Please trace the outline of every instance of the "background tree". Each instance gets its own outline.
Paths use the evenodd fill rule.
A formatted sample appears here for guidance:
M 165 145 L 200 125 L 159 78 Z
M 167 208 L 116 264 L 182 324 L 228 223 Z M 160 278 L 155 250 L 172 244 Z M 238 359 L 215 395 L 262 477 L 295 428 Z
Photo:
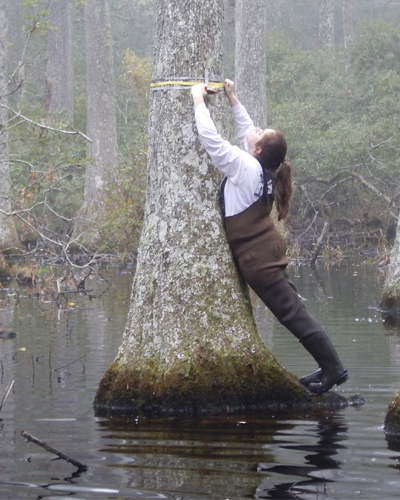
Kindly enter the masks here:
M 220 179 L 200 143 L 194 126 L 193 105 L 189 91 L 162 86 L 150 95 L 148 178 L 145 216 L 132 292 L 130 309 L 122 344 L 117 357 L 102 379 L 95 400 L 96 408 L 120 408 L 156 410 L 196 411 L 256 406 L 263 407 L 278 401 L 290 404 L 305 397 L 303 390 L 277 362 L 265 347 L 257 331 L 247 290 L 240 281 L 225 239 L 217 198 Z M 187 3 L 183 10 L 181 0 L 159 0 L 157 6 L 156 46 L 153 67 L 153 82 L 184 78 L 202 80 L 207 69 L 211 80 L 220 80 L 222 67 L 221 46 L 222 0 L 207 0 Z M 212 113 L 221 127 L 220 96 L 216 96 Z
M 343 29 L 343 40 L 344 48 L 347 49 L 350 45 L 354 35 L 354 0 L 342 0 Z
M 386 309 L 394 311 L 400 310 L 400 216 L 398 221 L 396 237 L 394 246 L 392 250 L 390 264 L 387 276 L 386 277 L 383 289 L 381 301 L 381 306 Z
M 124 58 L 125 50 L 128 48 L 136 53 L 139 58 L 148 58 L 153 55 L 154 39 L 155 5 L 155 0 L 109 0 L 111 19 L 111 27 L 114 46 L 115 63 L 118 65 Z
M 319 39 L 320 47 L 330 49 L 330 50 L 334 48 L 334 0 L 319 0 Z
M 51 115 L 58 113 L 64 115 L 62 120 L 73 124 L 74 112 L 74 69 L 73 46 L 74 6 L 74 0 L 53 0 L 50 4 L 50 28 L 47 39 L 47 53 L 46 80 L 47 96 L 46 98 L 48 109 Z
M 81 243 L 92 245 L 99 240 L 99 225 L 104 224 L 107 219 L 107 209 L 105 201 L 106 190 L 111 181 L 118 162 L 115 99 L 115 89 L 109 7 L 108 0 L 86 0 L 85 5 L 86 74 L 87 98 L 87 128 L 86 132 L 92 141 L 88 153 L 92 160 L 88 164 L 86 168 L 85 184 L 83 205 L 80 213 L 81 219 L 75 223 L 75 236 L 79 236 L 82 231 L 87 231 L 80 239 Z
M 250 3 L 245 0 L 236 0 L 235 23 L 235 84 L 237 88 L 237 95 L 251 116 L 256 126 L 267 128 L 267 9 L 263 0 L 256 0 Z M 268 332 L 264 340 L 268 348 L 271 344 L 266 339 L 272 338 L 273 327 L 275 319 L 272 313 L 267 308 L 266 315 L 266 322 L 268 322 Z M 277 220 L 275 208 L 273 212 L 275 221 L 281 228 L 282 226 Z M 252 294 L 253 301 L 259 301 L 258 297 Z
M 236 17 L 235 38 L 235 81 L 237 89 L 236 92 L 239 99 L 244 105 L 257 126 L 266 128 L 267 122 L 266 96 L 267 92 L 266 84 L 267 66 L 266 40 L 267 30 L 267 12 L 264 0 L 257 0 L 250 2 L 243 0 L 236 0 L 235 19 Z
M 319 14 L 318 10 L 319 4 L 319 0 L 304 0 L 301 2 L 294 2 L 291 0 L 281 0 L 272 2 L 266 2 L 268 33 L 284 33 L 285 38 L 291 41 L 303 49 L 311 49 L 318 46 L 318 36 Z
M 8 128 L 8 113 L 7 109 L 8 99 L 9 88 L 8 83 L 9 79 L 8 64 L 8 47 L 9 41 L 8 37 L 7 0 L 0 0 L 0 250 L 4 250 L 10 247 L 14 247 L 19 245 L 13 219 L 3 214 L 11 211 L 10 191 L 11 185 L 9 167 Z

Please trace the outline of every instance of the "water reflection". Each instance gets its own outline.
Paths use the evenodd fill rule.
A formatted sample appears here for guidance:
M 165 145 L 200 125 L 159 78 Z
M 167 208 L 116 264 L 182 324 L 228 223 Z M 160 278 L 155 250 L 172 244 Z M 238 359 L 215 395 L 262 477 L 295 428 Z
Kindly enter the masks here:
M 327 474 L 332 478 L 336 475 L 332 472 L 341 468 L 341 462 L 334 457 L 338 454 L 338 450 L 345 447 L 341 442 L 347 440 L 347 424 L 341 415 L 334 414 L 322 417 L 318 422 L 314 433 L 318 440 L 316 444 L 280 445 L 283 449 L 307 452 L 304 456 L 305 465 L 277 465 L 271 466 L 260 464 L 259 471 L 274 475 L 279 474 L 292 477 L 304 477 L 308 480 L 298 480 L 287 482 L 280 482 L 271 486 L 271 478 L 265 479 L 258 488 L 256 498 L 294 499 L 313 498 L 318 499 L 323 494 L 325 498 L 329 498 L 329 484 L 334 479 L 327 479 Z
M 227 498 L 245 498 L 253 495 L 259 481 L 258 466 L 260 462 L 274 463 L 273 445 L 276 431 L 288 432 L 296 426 L 292 423 L 280 422 L 264 416 L 234 415 L 236 416 L 219 416 L 190 420 L 174 419 L 156 420 L 116 418 L 102 421 L 104 447 L 100 450 L 107 454 L 110 467 L 121 476 L 130 487 L 146 490 L 153 490 L 166 492 L 186 498 L 200 497 Z
M 396 331 L 400 333 L 400 314 L 389 314 L 386 312 L 381 313 L 384 324 L 385 329 L 392 331 Z

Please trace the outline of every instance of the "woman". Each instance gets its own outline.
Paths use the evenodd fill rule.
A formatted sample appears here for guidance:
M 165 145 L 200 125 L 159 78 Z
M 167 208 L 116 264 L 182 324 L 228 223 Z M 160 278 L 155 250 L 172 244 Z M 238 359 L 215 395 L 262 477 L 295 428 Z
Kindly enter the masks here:
M 290 166 L 285 160 L 287 148 L 283 133 L 277 130 L 255 128 L 249 116 L 234 94 L 232 81 L 225 80 L 225 92 L 230 104 L 239 139 L 244 143 L 245 151 L 232 145 L 218 134 L 215 126 L 205 105 L 206 84 L 198 84 L 192 87 L 197 129 L 205 149 L 219 170 L 226 176 L 221 186 L 221 198 L 227 239 L 239 268 L 248 284 L 283 325 L 298 339 L 320 366 L 317 371 L 300 379 L 312 394 L 319 395 L 336 385 L 344 383 L 348 378 L 347 370 L 343 366 L 322 325 L 310 315 L 300 301 L 299 296 L 285 269 L 288 264 L 285 241 L 276 229 L 270 216 L 272 205 L 275 200 L 280 221 L 287 216 L 292 191 Z

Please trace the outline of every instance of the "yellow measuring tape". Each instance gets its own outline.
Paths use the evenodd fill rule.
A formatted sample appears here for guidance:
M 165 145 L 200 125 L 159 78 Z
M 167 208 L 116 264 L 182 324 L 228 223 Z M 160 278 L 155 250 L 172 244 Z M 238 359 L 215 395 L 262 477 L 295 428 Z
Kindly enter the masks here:
M 202 81 L 195 81 L 173 80 L 168 80 L 170 81 L 156 82 L 150 83 L 150 87 L 154 90 L 162 90 L 162 87 L 174 86 L 174 88 L 183 88 L 193 86 L 199 83 L 205 83 Z M 212 90 L 223 89 L 225 85 L 223 82 L 207 82 L 207 89 Z

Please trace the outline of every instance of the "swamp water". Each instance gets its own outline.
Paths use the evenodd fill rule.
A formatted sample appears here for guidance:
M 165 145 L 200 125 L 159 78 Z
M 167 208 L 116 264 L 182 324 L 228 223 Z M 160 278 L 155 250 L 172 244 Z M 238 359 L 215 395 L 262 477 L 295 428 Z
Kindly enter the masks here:
M 11 329 L 18 334 L 13 338 L 0 339 L 0 401 L 11 379 L 16 382 L 0 414 L 0 499 L 88 499 L 224 499 L 266 498 L 328 500 L 372 499 L 387 500 L 400 497 L 400 449 L 387 443 L 383 429 L 387 406 L 400 386 L 400 328 L 384 320 L 374 307 L 378 303 L 384 278 L 383 274 L 370 264 L 346 265 L 313 271 L 305 267 L 290 267 L 291 277 L 306 300 L 306 307 L 323 322 L 350 373 L 350 381 L 336 389 L 346 397 L 359 393 L 367 400 L 363 406 L 349 405 L 346 409 L 274 412 L 268 411 L 193 418 L 150 419 L 141 417 L 101 418 L 95 416 L 92 403 L 99 381 L 117 353 L 124 327 L 130 292 L 131 274 L 103 274 L 106 280 L 94 278 L 86 283 L 90 295 L 74 294 L 58 308 L 54 302 L 29 296 L 29 290 L 21 289 L 17 298 L 14 289 L 0 291 L 1 330 Z M 263 308 L 256 303 L 256 317 L 265 341 L 285 367 L 300 376 L 314 369 L 315 365 L 295 339 L 274 320 L 273 336 L 265 336 L 266 325 L 271 323 Z M 20 434 L 22 429 L 90 467 L 87 472 L 80 472 L 65 460 L 54 460 L 54 456 L 35 444 L 26 441 Z

